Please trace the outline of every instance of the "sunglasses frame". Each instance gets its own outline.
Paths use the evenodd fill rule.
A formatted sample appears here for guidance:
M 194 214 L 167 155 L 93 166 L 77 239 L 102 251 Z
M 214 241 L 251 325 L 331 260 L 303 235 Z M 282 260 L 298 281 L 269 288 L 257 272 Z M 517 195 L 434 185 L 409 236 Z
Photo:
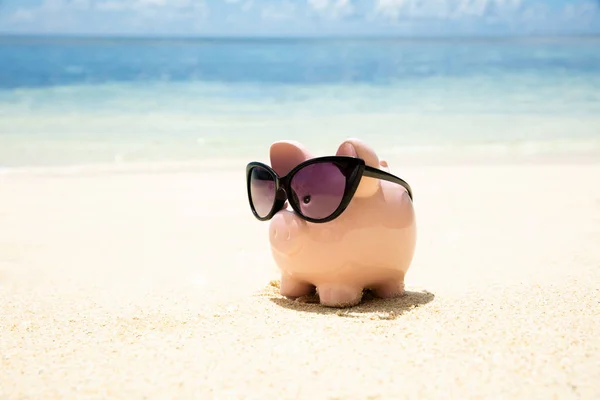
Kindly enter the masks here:
M 327 156 L 309 159 L 294 167 L 287 175 L 280 177 L 270 166 L 260 162 L 251 162 L 247 164 L 246 169 L 247 195 L 252 213 L 260 222 L 269 220 L 282 209 L 287 201 L 295 212 L 304 220 L 314 223 L 325 223 L 333 220 L 341 215 L 349 205 L 363 177 L 373 178 L 387 181 L 401 185 L 406 189 L 412 202 L 413 200 L 412 189 L 406 181 L 386 171 L 366 165 L 364 160 L 360 158 L 347 156 Z M 301 212 L 299 205 L 291 197 L 292 192 L 291 182 L 297 172 L 310 165 L 320 163 L 335 163 L 346 176 L 346 186 L 340 204 L 334 212 L 325 218 L 316 219 L 308 217 Z M 257 214 L 252 198 L 251 189 L 251 176 L 252 170 L 257 167 L 262 168 L 271 175 L 275 184 L 275 198 L 271 209 L 267 215 L 262 217 Z

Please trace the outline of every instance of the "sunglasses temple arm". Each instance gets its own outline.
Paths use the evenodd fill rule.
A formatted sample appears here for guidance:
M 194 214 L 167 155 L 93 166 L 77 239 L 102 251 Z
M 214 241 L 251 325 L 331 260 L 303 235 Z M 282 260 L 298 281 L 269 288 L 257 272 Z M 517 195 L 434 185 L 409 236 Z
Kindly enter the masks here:
M 407 182 L 400 178 L 394 175 L 380 169 L 368 166 L 365 166 L 365 169 L 363 173 L 363 176 L 387 181 L 398 184 L 404 187 L 407 191 L 412 202 L 413 198 L 412 190 L 410 186 Z

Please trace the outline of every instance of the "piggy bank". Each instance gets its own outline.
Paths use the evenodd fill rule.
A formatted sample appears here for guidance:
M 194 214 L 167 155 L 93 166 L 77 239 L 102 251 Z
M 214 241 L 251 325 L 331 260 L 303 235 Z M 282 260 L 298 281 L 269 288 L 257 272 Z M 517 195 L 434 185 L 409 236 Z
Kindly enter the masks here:
M 256 217 L 264 221 L 269 220 L 269 239 L 273 258 L 281 273 L 280 295 L 293 299 L 316 293 L 322 305 L 332 307 L 348 307 L 360 303 L 365 289 L 370 290 L 376 298 L 392 298 L 404 295 L 404 279 L 413 258 L 416 244 L 416 223 L 410 186 L 400 178 L 391 174 L 385 161 L 380 160 L 372 148 L 358 139 L 348 139 L 341 144 L 333 157 L 315 158 L 302 144 L 292 141 L 279 141 L 270 146 L 270 166 L 258 163 L 250 163 L 247 170 L 249 200 Z

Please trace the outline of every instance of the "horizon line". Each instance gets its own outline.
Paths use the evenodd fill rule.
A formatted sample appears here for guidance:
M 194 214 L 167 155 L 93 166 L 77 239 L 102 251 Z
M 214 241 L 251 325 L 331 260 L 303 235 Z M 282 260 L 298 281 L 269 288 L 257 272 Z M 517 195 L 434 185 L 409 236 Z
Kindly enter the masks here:
M 435 35 L 371 34 L 356 35 L 342 34 L 318 35 L 225 35 L 215 34 L 211 35 L 205 34 L 196 35 L 158 34 L 146 34 L 140 33 L 136 34 L 98 33 L 27 33 L 5 32 L 0 31 L 0 38 L 68 39 L 101 40 L 111 39 L 148 40 L 177 40 L 181 41 L 240 40 L 304 40 L 308 41 L 331 40 L 432 40 L 440 41 L 465 40 L 491 40 L 548 39 L 572 39 L 577 38 L 600 39 L 600 33 L 575 33 L 545 34 L 541 33 L 523 34 L 500 33 L 496 34 L 481 34 L 473 35 L 469 34 Z

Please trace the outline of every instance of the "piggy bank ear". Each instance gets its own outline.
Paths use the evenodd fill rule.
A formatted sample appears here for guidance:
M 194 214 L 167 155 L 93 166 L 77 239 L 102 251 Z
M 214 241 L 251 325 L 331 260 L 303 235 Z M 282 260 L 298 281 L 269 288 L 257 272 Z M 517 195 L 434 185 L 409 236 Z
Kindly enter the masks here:
M 279 141 L 272 144 L 270 148 L 270 158 L 271 166 L 276 173 L 280 176 L 283 176 L 287 174 L 295 167 L 299 164 L 309 159 L 313 158 L 309 151 L 300 143 L 293 141 Z
M 368 166 L 379 168 L 380 164 L 378 157 L 372 148 L 365 143 L 357 139 L 348 139 L 341 144 L 338 149 L 336 155 L 343 156 L 357 157 L 363 159 Z M 372 196 L 376 193 L 380 185 L 380 180 L 369 178 L 363 178 L 354 196 L 361 198 Z

